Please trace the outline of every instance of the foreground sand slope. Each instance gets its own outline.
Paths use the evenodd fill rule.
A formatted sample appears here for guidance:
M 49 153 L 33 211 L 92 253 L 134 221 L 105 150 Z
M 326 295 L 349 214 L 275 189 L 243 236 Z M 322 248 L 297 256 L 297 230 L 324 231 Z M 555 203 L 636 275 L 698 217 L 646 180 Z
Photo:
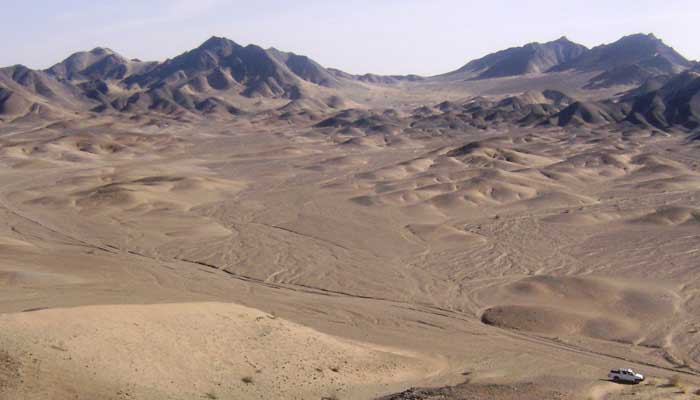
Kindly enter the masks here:
M 392 350 L 336 338 L 247 307 L 220 303 L 181 303 L 164 305 L 98 306 L 43 310 L 0 316 L 0 343 L 2 362 L 0 369 L 0 399 L 161 399 L 228 398 L 293 399 L 323 398 L 364 399 L 398 388 L 397 384 L 430 374 L 441 365 L 417 354 L 410 355 Z

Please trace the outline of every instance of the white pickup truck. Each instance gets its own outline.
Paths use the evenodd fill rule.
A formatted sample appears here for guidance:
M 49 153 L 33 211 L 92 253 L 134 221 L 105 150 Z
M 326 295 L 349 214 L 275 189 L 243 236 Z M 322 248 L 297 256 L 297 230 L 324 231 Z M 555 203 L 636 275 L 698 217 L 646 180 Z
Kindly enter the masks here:
M 609 379 L 615 382 L 619 382 L 638 383 L 644 381 L 645 378 L 642 374 L 638 373 L 631 369 L 627 368 L 628 369 L 615 369 L 610 371 L 608 375 Z

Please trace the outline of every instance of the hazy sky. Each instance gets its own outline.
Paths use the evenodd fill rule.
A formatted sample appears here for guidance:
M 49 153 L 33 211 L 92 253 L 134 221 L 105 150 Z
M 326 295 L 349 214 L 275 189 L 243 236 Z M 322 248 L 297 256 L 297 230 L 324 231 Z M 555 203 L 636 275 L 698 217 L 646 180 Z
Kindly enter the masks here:
M 212 35 L 225 36 L 243 45 L 251 43 L 307 55 L 324 65 L 356 73 L 372 72 L 386 74 L 416 73 L 426 75 L 447 72 L 489 52 L 529 42 L 553 40 L 563 35 L 588 46 L 614 41 L 625 34 L 653 32 L 688 58 L 700 60 L 700 0 L 591 0 L 579 1 L 527 0 L 251 0 L 0 0 L 0 65 L 24 64 L 34 68 L 46 68 L 75 51 L 91 49 L 97 46 L 109 47 L 127 57 L 148 60 L 163 60 L 195 47 Z

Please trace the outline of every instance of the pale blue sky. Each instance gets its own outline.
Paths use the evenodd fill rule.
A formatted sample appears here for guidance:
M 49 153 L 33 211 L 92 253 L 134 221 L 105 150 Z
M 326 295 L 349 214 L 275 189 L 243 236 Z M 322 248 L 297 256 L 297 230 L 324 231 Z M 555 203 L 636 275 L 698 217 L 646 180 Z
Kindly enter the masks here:
M 493 51 L 533 41 L 553 40 L 563 35 L 588 46 L 613 41 L 628 33 L 654 33 L 690 59 L 700 59 L 700 0 L 587 0 L 565 1 L 539 0 L 518 1 L 506 0 L 236 0 L 0 0 L 0 66 L 22 63 L 34 68 L 45 68 L 74 52 L 100 46 L 109 47 L 127 57 L 148 60 L 163 60 L 195 47 L 212 35 L 225 36 L 243 45 L 251 43 L 307 55 L 324 65 L 356 73 L 372 72 L 386 74 L 416 73 L 426 75 L 442 73 L 458 68 L 469 60 Z

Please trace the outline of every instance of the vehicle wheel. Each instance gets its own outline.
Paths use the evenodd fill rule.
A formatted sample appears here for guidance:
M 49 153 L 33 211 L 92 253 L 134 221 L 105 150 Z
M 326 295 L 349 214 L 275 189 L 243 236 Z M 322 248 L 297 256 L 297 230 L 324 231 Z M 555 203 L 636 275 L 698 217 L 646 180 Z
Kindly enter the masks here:
M 619 383 L 619 379 L 616 375 L 614 378 L 613 376 L 613 381 L 617 383 L 618 381 Z

